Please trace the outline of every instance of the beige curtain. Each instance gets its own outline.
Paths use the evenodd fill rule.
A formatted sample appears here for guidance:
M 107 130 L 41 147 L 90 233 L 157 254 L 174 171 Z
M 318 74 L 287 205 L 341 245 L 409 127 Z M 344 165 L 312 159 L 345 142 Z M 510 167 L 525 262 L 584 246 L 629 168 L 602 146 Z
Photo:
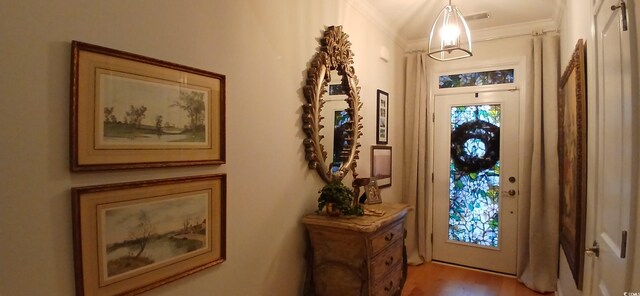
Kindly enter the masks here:
M 411 53 L 406 56 L 406 75 L 404 117 L 404 132 L 403 187 L 403 201 L 413 206 L 414 210 L 409 213 L 407 220 L 407 255 L 409 264 L 422 264 L 427 257 L 426 246 L 426 218 L 427 214 L 426 197 L 426 150 L 427 136 L 426 129 L 428 92 L 427 87 L 427 63 L 428 55 L 424 53 Z
M 559 42 L 557 34 L 546 34 L 542 36 L 534 36 L 532 40 L 532 54 L 527 64 L 528 78 L 524 113 L 525 135 L 532 135 L 525 139 L 524 152 L 521 156 L 520 176 L 531 176 L 520 181 L 518 248 L 518 279 L 531 289 L 542 292 L 552 291 L 556 290 L 559 243 L 559 175 L 557 145 L 557 98 L 559 67 Z

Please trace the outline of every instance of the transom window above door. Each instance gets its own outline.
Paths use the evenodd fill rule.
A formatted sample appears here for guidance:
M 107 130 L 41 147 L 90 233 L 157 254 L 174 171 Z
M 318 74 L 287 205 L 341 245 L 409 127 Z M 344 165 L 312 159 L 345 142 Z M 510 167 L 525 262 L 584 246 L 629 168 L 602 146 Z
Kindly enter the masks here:
M 514 70 L 513 68 L 510 69 L 505 69 L 476 72 L 443 75 L 439 76 L 439 88 L 441 89 L 465 87 L 478 86 L 514 83 L 515 79 Z

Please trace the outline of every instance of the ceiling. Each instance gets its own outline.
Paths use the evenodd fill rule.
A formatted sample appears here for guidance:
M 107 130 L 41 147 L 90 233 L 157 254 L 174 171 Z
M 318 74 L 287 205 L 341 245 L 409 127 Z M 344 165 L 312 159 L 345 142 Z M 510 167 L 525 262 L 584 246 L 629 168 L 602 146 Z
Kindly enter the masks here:
M 546 31 L 558 29 L 565 0 L 451 0 L 453 5 L 457 6 L 464 16 L 487 12 L 491 15 L 488 19 L 470 20 L 468 24 L 472 33 L 472 39 L 488 39 L 510 35 L 527 34 L 533 31 Z M 365 0 L 377 13 L 390 28 L 394 32 L 409 45 L 421 43 L 425 41 L 431 29 L 432 24 L 442 8 L 448 4 L 448 0 Z

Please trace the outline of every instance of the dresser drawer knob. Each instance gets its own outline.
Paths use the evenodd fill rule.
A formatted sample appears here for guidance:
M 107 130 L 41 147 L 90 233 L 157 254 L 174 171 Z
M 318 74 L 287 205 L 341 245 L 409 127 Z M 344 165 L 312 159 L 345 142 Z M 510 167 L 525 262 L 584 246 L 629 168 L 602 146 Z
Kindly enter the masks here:
M 393 256 L 391 256 L 385 261 L 385 265 L 388 266 L 392 264 L 394 260 Z
M 393 281 L 390 281 L 388 285 L 384 287 L 385 292 L 386 291 L 390 291 L 393 287 Z
M 387 240 L 387 242 L 392 240 L 394 236 L 394 234 L 392 233 L 387 234 L 384 238 L 386 242 Z

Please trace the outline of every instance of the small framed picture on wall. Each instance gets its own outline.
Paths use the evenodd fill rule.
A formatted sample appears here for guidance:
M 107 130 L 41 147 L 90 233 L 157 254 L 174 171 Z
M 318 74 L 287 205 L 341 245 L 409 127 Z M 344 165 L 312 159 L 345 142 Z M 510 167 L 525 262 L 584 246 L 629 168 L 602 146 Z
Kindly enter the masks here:
M 376 144 L 388 144 L 389 130 L 389 97 L 388 93 L 378 89 L 377 92 L 377 117 L 376 140 Z
M 371 175 L 376 178 L 378 187 L 380 188 L 387 187 L 391 186 L 392 176 L 392 147 L 388 146 L 371 146 Z

